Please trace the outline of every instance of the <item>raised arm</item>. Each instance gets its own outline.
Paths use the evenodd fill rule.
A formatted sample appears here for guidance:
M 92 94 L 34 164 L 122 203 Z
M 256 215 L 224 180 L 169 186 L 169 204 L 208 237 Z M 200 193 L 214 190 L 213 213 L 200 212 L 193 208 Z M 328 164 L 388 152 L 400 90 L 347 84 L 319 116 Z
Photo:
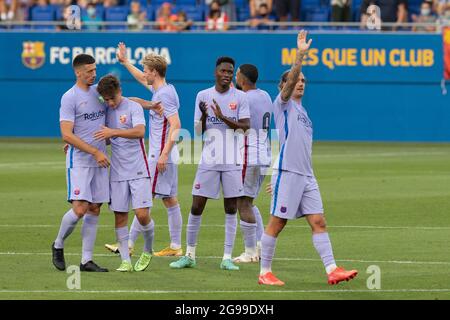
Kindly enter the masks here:
M 116 53 L 116 57 L 119 62 L 120 63 L 126 68 L 135 79 L 145 87 L 150 90 L 150 86 L 147 83 L 145 79 L 143 71 L 138 68 L 131 63 L 127 56 L 125 43 L 121 42 L 118 44 L 118 48 Z
M 281 99 L 285 102 L 289 101 L 298 79 L 301 72 L 302 65 L 303 59 L 307 52 L 311 44 L 312 40 L 311 38 L 307 43 L 306 41 L 307 31 L 301 30 L 298 35 L 297 42 L 298 51 L 297 52 L 296 60 L 290 71 L 288 75 L 287 80 L 281 92 Z
M 206 128 L 207 113 L 207 109 L 208 107 L 206 103 L 207 102 L 201 101 L 198 102 L 199 109 L 201 113 L 201 116 L 199 120 L 195 122 L 195 131 L 197 135 L 201 135 L 205 132 Z
M 93 155 L 99 166 L 107 168 L 110 164 L 109 160 L 105 154 L 96 148 L 85 142 L 73 133 L 74 124 L 70 121 L 61 121 L 60 124 L 61 133 L 63 141 L 70 145 L 71 145 L 84 152 Z

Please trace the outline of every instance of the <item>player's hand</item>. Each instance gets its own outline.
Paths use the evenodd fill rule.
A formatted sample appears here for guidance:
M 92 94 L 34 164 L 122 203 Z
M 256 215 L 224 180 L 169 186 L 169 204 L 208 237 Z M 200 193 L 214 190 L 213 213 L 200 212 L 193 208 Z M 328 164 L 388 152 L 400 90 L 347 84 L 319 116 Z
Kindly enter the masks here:
M 110 138 L 114 136 L 114 130 L 105 126 L 101 126 L 102 128 L 102 129 L 96 132 L 95 131 L 94 138 L 96 140 L 105 140 Z
M 272 185 L 271 183 L 267 183 L 265 191 L 267 192 L 265 193 L 272 194 L 273 192 Z
M 164 172 L 166 170 L 168 159 L 168 155 L 162 152 L 158 160 L 157 164 L 157 168 L 159 172 Z
M 214 98 L 213 101 L 214 106 L 211 106 L 212 109 L 214 113 L 218 119 L 222 119 L 223 117 L 223 115 L 220 107 Z
M 93 154 L 95 159 L 97 163 L 100 167 L 107 168 L 110 164 L 110 162 L 108 158 L 104 153 L 99 150 L 98 150 Z
M 65 144 L 63 147 L 63 150 L 64 154 L 67 154 L 69 146 L 69 144 Z
M 155 101 L 157 102 L 150 102 L 151 105 L 150 108 L 151 109 L 155 112 L 160 116 L 163 116 L 164 108 L 160 101 Z
M 122 42 L 120 42 L 117 49 L 116 54 L 117 61 L 122 64 L 128 62 L 127 52 L 126 51 L 126 47 L 124 43 Z
M 311 38 L 307 43 L 306 41 L 307 33 L 305 30 L 301 30 L 298 35 L 297 41 L 297 45 L 300 52 L 305 53 L 309 48 L 311 44 L 312 40 Z
M 208 106 L 206 102 L 204 101 L 200 101 L 199 104 L 199 108 L 203 115 L 206 115 L 207 114 L 207 110 Z

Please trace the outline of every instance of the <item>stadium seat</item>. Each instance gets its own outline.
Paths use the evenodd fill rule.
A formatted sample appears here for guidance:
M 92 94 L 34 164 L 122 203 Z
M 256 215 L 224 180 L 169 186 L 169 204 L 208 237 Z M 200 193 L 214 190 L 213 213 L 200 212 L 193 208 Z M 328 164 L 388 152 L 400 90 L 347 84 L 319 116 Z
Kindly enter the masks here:
M 234 0 L 235 5 L 236 9 L 243 8 L 249 8 L 249 0 Z
M 250 9 L 247 7 L 241 7 L 237 8 L 237 21 L 242 22 L 244 22 L 250 19 Z
M 175 1 L 173 0 L 150 0 L 150 4 L 153 6 L 155 6 L 159 8 L 159 6 L 161 6 L 164 2 L 168 2 L 174 4 L 175 4 Z
M 156 14 L 156 10 L 155 6 L 149 5 L 146 8 L 147 16 L 147 20 L 150 21 L 155 21 Z
M 113 22 L 115 21 L 119 22 L 121 21 L 125 22 L 127 19 L 128 14 L 129 10 L 128 6 L 116 6 L 118 7 L 114 7 L 106 8 L 105 13 L 105 21 L 109 22 Z M 127 29 L 126 25 L 121 26 L 119 25 L 111 25 L 106 27 L 107 30 L 120 30 Z
M 180 11 L 184 11 L 189 19 L 195 21 L 204 21 L 205 17 L 204 16 L 204 10 L 202 6 L 182 5 L 177 5 L 175 8 L 174 12 L 177 13 Z
M 328 7 L 321 7 L 323 8 L 312 9 L 308 10 L 305 15 L 305 21 L 318 22 L 322 22 L 329 21 L 329 14 L 330 12 Z
M 55 19 L 55 8 L 52 6 L 36 6 L 31 9 L 31 13 L 30 20 L 33 21 L 54 21 Z M 32 28 L 35 29 L 54 29 L 56 28 L 52 25 L 37 25 Z
M 197 0 L 175 0 L 175 4 L 178 6 L 197 6 Z

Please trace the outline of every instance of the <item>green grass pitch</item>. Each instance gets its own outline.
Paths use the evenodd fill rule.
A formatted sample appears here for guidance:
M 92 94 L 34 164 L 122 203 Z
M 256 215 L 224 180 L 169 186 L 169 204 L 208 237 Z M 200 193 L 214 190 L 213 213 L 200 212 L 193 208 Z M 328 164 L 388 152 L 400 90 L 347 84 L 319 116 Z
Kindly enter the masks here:
M 168 265 L 174 258 L 154 257 L 148 270 L 142 273 L 123 274 L 113 271 L 120 265 L 119 257 L 111 254 L 102 245 L 114 241 L 113 216 L 104 204 L 100 219 L 95 251 L 95 260 L 102 266 L 108 267 L 112 272 L 101 274 L 81 273 L 81 290 L 69 290 L 65 284 L 70 274 L 58 271 L 52 266 L 50 247 L 57 233 L 62 215 L 67 211 L 64 159 L 60 140 L 33 140 L 1 139 L 0 145 L 0 299 L 221 299 L 450 299 L 449 271 L 450 263 L 450 144 L 328 143 L 316 143 L 314 147 L 314 168 L 321 189 L 331 240 L 338 265 L 359 270 L 358 278 L 332 287 L 327 284 L 323 266 L 312 245 L 310 231 L 304 220 L 290 222 L 279 238 L 273 268 L 277 276 L 287 283 L 283 288 L 262 287 L 257 284 L 258 264 L 243 265 L 238 272 L 221 271 L 219 266 L 223 252 L 224 218 L 222 201 L 209 201 L 204 214 L 197 252 L 197 269 L 171 270 Z M 185 240 L 185 226 L 191 203 L 191 191 L 196 165 L 182 165 L 179 169 L 179 197 L 183 214 L 183 243 Z M 156 224 L 154 249 L 159 250 L 168 244 L 167 216 L 161 202 L 156 199 L 152 213 Z M 66 261 L 68 265 L 79 265 L 81 249 L 80 225 L 66 243 Z M 379 266 L 381 273 L 381 290 L 370 290 L 367 285 L 370 275 L 366 270 L 373 265 Z M 267 223 L 269 212 L 270 196 L 262 192 L 256 202 Z M 240 254 L 243 248 L 242 237 L 238 229 L 234 255 Z M 141 249 L 143 242 L 140 237 L 136 247 Z

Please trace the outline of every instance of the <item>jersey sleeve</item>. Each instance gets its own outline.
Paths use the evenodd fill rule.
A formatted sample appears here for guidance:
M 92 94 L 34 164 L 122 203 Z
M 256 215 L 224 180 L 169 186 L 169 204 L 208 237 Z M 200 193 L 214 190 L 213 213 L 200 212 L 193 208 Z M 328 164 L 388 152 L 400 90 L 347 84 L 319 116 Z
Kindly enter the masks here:
M 200 101 L 202 101 L 202 96 L 199 92 L 196 97 L 195 105 L 194 110 L 195 110 L 194 115 L 194 123 L 196 123 L 201 120 L 200 119 L 202 114 L 200 110 L 199 105 Z
M 131 114 L 132 126 L 135 127 L 138 125 L 146 125 L 146 123 L 143 109 L 141 107 L 139 104 L 133 102 L 131 106 Z
M 177 113 L 178 113 L 178 108 L 177 99 L 173 96 L 167 93 L 163 93 L 162 95 L 161 93 L 160 99 L 164 109 L 163 113 L 166 118 L 167 118 Z
M 61 98 L 60 115 L 60 122 L 62 121 L 66 121 L 75 122 L 76 112 L 76 103 L 72 96 L 68 94 L 66 94 Z
M 282 110 L 282 111 L 287 110 L 288 104 L 288 102 L 284 102 L 281 97 L 281 92 L 275 99 L 273 103 L 273 109 Z
M 238 111 L 238 120 L 242 119 L 246 119 L 250 118 L 250 108 L 247 96 L 243 93 L 241 93 L 240 96 L 240 103 Z

